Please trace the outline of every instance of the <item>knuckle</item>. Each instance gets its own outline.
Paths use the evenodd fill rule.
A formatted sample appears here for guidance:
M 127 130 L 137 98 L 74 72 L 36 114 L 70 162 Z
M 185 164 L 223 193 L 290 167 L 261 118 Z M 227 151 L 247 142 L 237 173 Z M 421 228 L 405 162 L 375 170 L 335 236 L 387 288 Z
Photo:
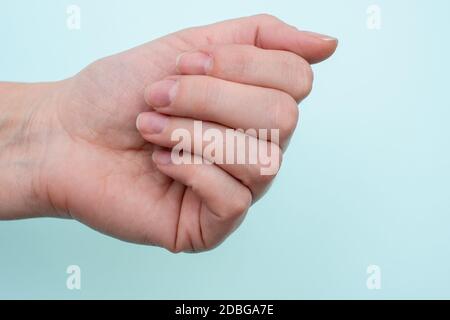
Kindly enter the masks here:
M 228 217 L 232 219 L 235 219 L 241 216 L 247 211 L 250 206 L 252 202 L 252 195 L 249 189 L 245 187 L 245 191 L 238 191 L 236 195 L 232 201 L 231 200 L 230 205 Z
M 259 20 L 270 22 L 278 22 L 279 20 L 278 18 L 273 15 L 267 13 L 263 13 L 261 14 L 255 15 L 255 18 Z
M 258 183 L 262 185 L 266 185 L 271 183 L 273 181 L 277 174 L 279 170 L 279 166 L 276 167 L 275 172 L 268 174 L 261 174 L 261 172 L 259 173 L 258 178 Z
M 274 179 L 278 173 L 281 165 L 282 157 L 282 151 L 279 145 L 275 143 L 266 141 L 260 143 L 266 143 L 265 152 L 264 159 L 260 159 L 259 163 L 257 165 L 253 165 L 248 169 L 246 174 L 242 181 L 246 186 L 253 187 L 259 185 L 266 185 L 271 183 Z
M 246 172 L 241 175 L 240 180 L 245 186 L 250 187 L 254 184 L 255 178 L 254 180 L 255 174 L 250 168 L 250 170 L 246 170 Z M 251 166 L 253 170 L 253 168 L 255 166 Z
M 178 254 L 184 252 L 183 248 L 176 245 L 171 245 L 173 246 L 170 246 L 166 248 L 170 253 L 174 254 Z
M 258 185 L 263 184 L 270 181 L 270 177 L 261 174 L 261 169 L 263 165 L 259 163 L 258 164 L 252 165 L 247 168 L 245 173 L 244 173 L 240 179 L 243 184 L 251 189 Z
M 301 61 L 298 67 L 295 72 L 296 74 L 293 84 L 294 83 L 298 84 L 295 90 L 295 94 L 294 98 L 298 101 L 303 99 L 307 97 L 311 93 L 312 89 L 314 76 L 312 68 L 309 63 L 308 63 L 302 59 L 297 60 Z
M 289 94 L 281 93 L 276 104 L 274 108 L 275 109 L 273 118 L 274 124 L 274 128 L 280 129 L 280 137 L 284 138 L 292 134 L 296 127 L 298 122 L 299 114 L 299 109 L 297 103 Z
M 281 167 L 282 160 L 283 156 L 283 153 L 279 145 L 273 143 L 269 143 L 270 153 L 269 159 L 268 163 L 260 165 L 258 182 L 261 184 L 266 185 L 271 183 L 277 175 Z
M 311 93 L 313 85 L 314 75 L 311 65 L 309 63 L 305 63 L 304 72 L 303 76 L 304 74 L 305 84 L 303 94 L 302 96 L 305 97 L 309 95 Z
M 293 53 L 289 52 L 282 52 L 279 58 L 281 62 L 281 66 L 284 74 L 285 80 L 288 85 L 289 90 L 294 99 L 298 101 L 302 99 L 307 96 L 310 92 L 312 88 L 313 76 L 313 72 L 311 66 L 303 59 L 297 55 Z

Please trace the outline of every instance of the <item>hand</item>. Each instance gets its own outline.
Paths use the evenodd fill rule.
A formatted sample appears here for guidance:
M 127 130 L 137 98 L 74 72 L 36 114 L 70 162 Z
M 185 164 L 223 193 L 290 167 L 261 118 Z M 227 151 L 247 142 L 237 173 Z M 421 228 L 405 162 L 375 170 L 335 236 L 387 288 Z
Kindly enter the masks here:
M 297 103 L 309 94 L 312 84 L 312 73 L 309 64 L 324 60 L 334 52 L 337 42 L 331 38 L 298 30 L 271 16 L 260 15 L 181 31 L 117 55 L 102 59 L 92 64 L 75 76 L 63 81 L 46 85 L 44 92 L 46 98 L 27 119 L 26 139 L 39 142 L 16 151 L 17 156 L 31 159 L 28 188 L 33 200 L 34 215 L 49 215 L 74 218 L 102 232 L 127 241 L 162 246 L 173 252 L 207 250 L 216 246 L 239 225 L 250 205 L 264 193 L 274 176 L 261 175 L 261 164 L 173 164 L 168 150 L 177 143 L 171 140 L 172 131 L 183 128 L 192 133 L 195 119 L 202 120 L 204 129 L 213 128 L 223 132 L 228 128 L 257 129 L 279 129 L 279 142 L 270 137 L 267 141 L 256 134 L 240 134 L 262 146 L 284 149 L 297 123 L 298 113 Z M 28 216 L 15 207 L 14 214 L 3 218 L 11 218 Z M 195 158 L 205 157 L 201 150 L 189 149 Z

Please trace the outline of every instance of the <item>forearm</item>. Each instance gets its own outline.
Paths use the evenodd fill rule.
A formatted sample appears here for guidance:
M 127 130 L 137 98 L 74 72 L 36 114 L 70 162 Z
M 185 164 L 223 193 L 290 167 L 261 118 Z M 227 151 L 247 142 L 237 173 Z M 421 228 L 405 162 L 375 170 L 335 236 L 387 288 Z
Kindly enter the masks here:
M 41 112 L 51 95 L 53 84 L 30 84 L 0 83 L 0 219 L 15 219 L 39 216 L 44 214 L 51 209 L 44 199 L 43 192 L 40 188 L 39 178 L 40 167 L 44 158 L 44 139 L 46 139 L 46 121 Z

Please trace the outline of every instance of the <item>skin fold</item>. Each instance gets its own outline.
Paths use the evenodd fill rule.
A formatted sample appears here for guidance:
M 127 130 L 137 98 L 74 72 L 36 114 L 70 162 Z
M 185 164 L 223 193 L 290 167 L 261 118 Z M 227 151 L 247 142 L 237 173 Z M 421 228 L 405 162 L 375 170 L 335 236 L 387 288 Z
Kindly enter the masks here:
M 248 137 L 284 151 L 297 124 L 299 114 L 297 104 L 310 93 L 313 79 L 310 64 L 319 62 L 331 56 L 337 47 L 337 39 L 299 30 L 269 15 L 258 15 L 180 31 L 116 55 L 97 60 L 73 77 L 58 82 L 30 84 L 0 83 L 0 220 L 48 216 L 75 219 L 101 232 L 126 241 L 163 247 L 173 252 L 197 252 L 212 249 L 223 241 L 242 221 L 251 204 L 262 196 L 275 176 L 260 175 L 260 164 L 218 164 L 176 165 L 170 162 L 169 151 L 174 143 L 170 138 L 171 132 L 180 127 L 192 132 L 194 120 L 202 120 L 205 127 L 223 131 L 229 128 L 279 129 L 280 139 L 277 143 L 259 139 L 258 135 Z M 192 157 L 202 157 L 194 150 L 190 150 Z

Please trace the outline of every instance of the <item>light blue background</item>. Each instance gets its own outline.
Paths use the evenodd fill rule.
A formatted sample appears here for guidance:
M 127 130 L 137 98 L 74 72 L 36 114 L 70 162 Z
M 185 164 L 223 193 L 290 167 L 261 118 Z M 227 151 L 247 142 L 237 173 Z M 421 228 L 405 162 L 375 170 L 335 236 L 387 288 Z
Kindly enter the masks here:
M 34 0 L 0 0 L 0 80 L 21 81 L 55 80 L 70 76 L 95 59 L 121 51 L 179 29 L 230 18 L 264 12 L 273 14 L 301 28 L 330 34 L 340 38 L 340 47 L 332 60 L 314 67 L 316 74 L 315 90 L 302 105 L 302 122 L 293 139 L 280 175 L 268 195 L 253 207 L 241 228 L 215 251 L 196 255 L 173 255 L 159 248 L 131 245 L 102 235 L 76 222 L 46 219 L 0 223 L 0 298 L 289 298 L 450 298 L 450 143 L 449 60 L 450 1 L 398 0 L 298 1 L 263 0 L 191 1 Z M 66 267 L 72 263 L 82 268 L 82 291 L 66 290 Z M 368 290 L 366 286 L 366 267 L 371 264 L 380 265 L 382 273 L 382 290 Z M 66 6 L 74 3 L 81 7 L 81 31 L 71 31 L 66 28 Z M 366 28 L 366 8 L 376 3 L 382 8 L 382 29 L 377 31 Z

